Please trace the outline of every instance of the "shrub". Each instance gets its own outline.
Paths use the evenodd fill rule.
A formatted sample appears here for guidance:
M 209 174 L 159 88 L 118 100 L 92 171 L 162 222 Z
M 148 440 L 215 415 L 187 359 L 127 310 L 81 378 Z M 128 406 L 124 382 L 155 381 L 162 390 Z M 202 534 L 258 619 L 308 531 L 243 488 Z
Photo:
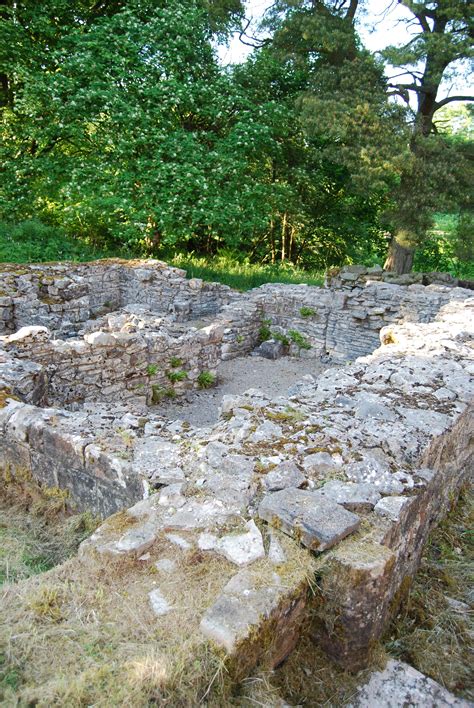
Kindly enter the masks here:
M 197 379 L 198 384 L 200 389 L 206 389 L 211 387 L 215 384 L 216 380 L 216 376 L 208 371 L 202 371 L 199 375 Z
M 260 343 L 268 340 L 272 338 L 272 333 L 269 326 L 271 324 L 271 320 L 267 319 L 262 319 L 261 326 L 259 330 L 259 341 Z
M 306 318 L 312 317 L 316 315 L 316 311 L 312 308 L 306 306 L 302 306 L 304 307 L 301 307 L 299 312 L 300 312 L 301 317 Z
M 167 372 L 167 376 L 169 380 L 173 383 L 175 383 L 186 379 L 188 375 L 186 371 L 180 370 L 174 370 L 176 371 L 171 371 Z
M 293 342 L 298 346 L 299 350 L 303 349 L 307 350 L 311 348 L 311 344 L 309 342 L 301 333 L 296 330 L 289 330 L 288 335 Z

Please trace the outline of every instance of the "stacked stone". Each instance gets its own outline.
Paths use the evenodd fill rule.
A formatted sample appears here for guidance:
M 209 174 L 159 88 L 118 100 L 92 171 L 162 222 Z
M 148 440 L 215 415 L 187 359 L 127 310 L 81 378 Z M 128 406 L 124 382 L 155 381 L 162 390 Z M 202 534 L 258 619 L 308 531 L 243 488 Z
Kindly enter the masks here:
M 223 328 L 217 325 L 182 333 L 173 331 L 173 323 L 161 320 L 161 328 L 157 331 L 142 329 L 133 332 L 127 331 L 127 315 L 122 331 L 94 331 L 84 334 L 83 339 L 53 340 L 50 331 L 44 327 L 24 327 L 15 334 L 1 338 L 4 350 L 8 356 L 0 365 L 3 379 L 10 389 L 20 393 L 17 380 L 19 369 L 12 367 L 11 360 L 30 360 L 35 365 L 29 368 L 30 384 L 27 388 L 24 379 L 27 373 L 24 369 L 21 373 L 21 390 L 27 401 L 67 405 L 88 400 L 123 401 L 144 405 L 155 403 L 170 390 L 175 396 L 199 385 L 199 376 L 204 370 L 215 376 L 221 352 Z M 36 379 L 41 375 L 42 397 L 38 396 Z M 173 377 L 177 370 L 184 378 Z
M 138 261 L 105 260 L 82 264 L 50 264 L 15 266 L 5 265 L 0 272 L 2 277 L 0 293 L 0 333 L 13 332 L 23 326 L 35 325 L 46 326 L 60 336 L 69 336 L 77 332 L 79 325 L 94 316 L 117 309 L 131 303 L 146 305 L 152 311 L 172 314 L 177 319 L 185 320 L 217 313 L 224 305 L 239 296 L 228 287 L 217 283 L 206 283 L 198 279 L 187 280 L 184 271 L 154 260 Z
M 317 553 L 321 603 L 311 608 L 312 634 L 334 658 L 349 669 L 360 669 L 388 620 L 403 587 L 416 570 L 423 545 L 432 526 L 456 496 L 473 464 L 474 300 L 468 291 L 432 286 L 424 289 L 376 283 L 342 292 L 295 286 L 268 286 L 242 298 L 242 307 L 230 306 L 217 325 L 173 337 L 173 323 L 154 331 L 155 315 L 125 313 L 124 330 L 114 331 L 113 317 L 108 331 L 87 332 L 81 341 L 52 340 L 48 331 L 40 326 L 4 339 L 1 354 L 4 396 L 0 399 L 0 461 L 9 471 L 26 470 L 44 484 L 67 489 L 80 508 L 107 515 L 140 500 L 128 513 L 137 521 L 128 528 L 105 524 L 82 549 L 84 553 L 142 556 L 149 549 L 165 541 L 196 552 L 214 554 L 235 567 L 235 576 L 220 589 L 200 620 L 202 634 L 230 654 L 257 655 L 244 649 L 257 640 L 263 623 L 271 621 L 278 663 L 293 644 L 304 618 L 308 585 L 288 572 L 292 552 L 310 572 Z M 383 322 L 380 349 L 342 369 L 328 371 L 316 381 L 309 375 L 284 396 L 272 401 L 256 390 L 222 400 L 222 418 L 212 430 L 196 430 L 178 421 L 168 422 L 150 412 L 135 414 L 116 403 L 122 393 L 109 389 L 112 405 L 87 405 L 73 412 L 10 401 L 7 390 L 16 377 L 24 383 L 31 374 L 20 366 L 35 349 L 37 380 L 51 364 L 71 366 L 73 351 L 92 368 L 78 374 L 70 368 L 50 376 L 48 388 L 75 380 L 84 387 L 87 374 L 104 376 L 102 387 L 122 385 L 123 365 L 141 382 L 146 361 L 147 377 L 158 376 L 147 353 L 155 345 L 154 356 L 184 353 L 190 360 L 210 363 L 213 350 L 219 355 L 226 321 L 230 343 L 239 336 L 239 321 L 249 343 L 266 312 L 274 313 L 284 329 L 319 326 L 323 311 L 328 331 L 320 341 L 335 354 L 353 356 Z M 157 613 L 174 611 L 156 587 L 150 600 Z M 185 582 L 178 567 L 176 582 Z M 291 635 L 291 644 L 279 641 Z M 147 498 L 150 487 L 158 492 Z M 181 339 L 182 349 L 173 348 Z
M 399 275 L 393 272 L 383 270 L 381 266 L 368 267 L 357 265 L 351 265 L 340 268 L 334 268 L 329 270 L 326 275 L 326 283 L 327 287 L 352 289 L 357 286 L 363 286 L 366 282 L 375 281 L 407 286 L 414 284 L 421 284 L 426 285 L 435 284 L 450 287 L 456 287 L 461 285 L 461 281 L 448 273 L 441 273 L 435 272 L 423 273 L 413 272 Z
M 426 287 L 419 285 L 403 287 L 387 283 L 361 282 L 358 286 L 347 290 L 323 289 L 299 285 L 265 285 L 249 293 L 250 299 L 257 304 L 261 317 L 271 321 L 270 329 L 286 333 L 293 329 L 298 332 L 311 344 L 311 349 L 298 351 L 296 344 L 292 350 L 294 354 L 316 357 L 328 355 L 335 361 L 344 362 L 371 353 L 378 344 L 378 333 L 382 327 L 393 323 L 414 322 L 428 322 L 433 320 L 442 306 L 451 301 L 462 301 L 470 296 L 469 290 L 433 285 Z
M 259 341 L 259 331 L 262 325 L 263 313 L 263 309 L 260 303 L 251 301 L 248 296 L 242 296 L 240 300 L 224 307 L 218 321 L 224 327 L 223 340 L 221 355 L 223 360 L 227 360 L 250 353 L 257 345 Z

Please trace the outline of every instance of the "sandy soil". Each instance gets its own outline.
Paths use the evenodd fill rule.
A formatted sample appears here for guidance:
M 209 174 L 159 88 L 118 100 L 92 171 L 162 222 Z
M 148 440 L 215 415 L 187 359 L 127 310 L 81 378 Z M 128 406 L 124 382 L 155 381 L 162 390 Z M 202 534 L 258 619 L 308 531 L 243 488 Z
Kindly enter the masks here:
M 218 385 L 210 390 L 190 392 L 180 399 L 160 404 L 160 413 L 171 419 L 179 418 L 188 422 L 197 427 L 204 427 L 214 424 L 218 418 L 218 410 L 222 397 L 227 394 L 238 395 L 251 388 L 258 388 L 271 398 L 275 398 L 286 393 L 287 389 L 307 374 L 318 376 L 329 367 L 318 359 L 285 357 L 276 360 L 269 360 L 264 358 L 247 356 L 233 359 L 221 363 L 218 370 Z

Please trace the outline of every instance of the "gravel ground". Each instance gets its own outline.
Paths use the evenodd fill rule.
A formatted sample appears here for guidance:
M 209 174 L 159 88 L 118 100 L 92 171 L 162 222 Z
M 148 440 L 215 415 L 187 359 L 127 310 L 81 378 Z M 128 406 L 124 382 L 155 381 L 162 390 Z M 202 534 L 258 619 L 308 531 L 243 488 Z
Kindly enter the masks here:
M 218 410 L 222 397 L 227 394 L 238 395 L 251 388 L 258 388 L 271 398 L 275 398 L 286 393 L 287 389 L 304 376 L 310 374 L 316 377 L 329 367 L 318 359 L 285 357 L 276 360 L 269 360 L 264 358 L 247 356 L 234 359 L 220 363 L 218 371 L 218 385 L 211 389 L 203 391 L 194 391 L 187 394 L 180 399 L 160 404 L 160 413 L 170 419 L 179 418 L 188 422 L 197 427 L 204 427 L 214 424 L 218 419 Z

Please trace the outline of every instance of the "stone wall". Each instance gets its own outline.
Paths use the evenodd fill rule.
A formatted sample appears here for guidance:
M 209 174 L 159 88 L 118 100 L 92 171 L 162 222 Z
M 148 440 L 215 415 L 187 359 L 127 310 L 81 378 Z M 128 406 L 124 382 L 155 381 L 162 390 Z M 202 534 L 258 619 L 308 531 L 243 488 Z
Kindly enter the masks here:
M 171 315 L 177 320 L 196 319 L 218 312 L 221 307 L 239 295 L 228 287 L 217 283 L 206 283 L 198 279 L 187 280 L 183 270 L 171 267 L 159 261 L 124 261 L 116 259 L 81 264 L 75 263 L 61 263 L 17 266 L 8 264 L 0 264 L 0 334 L 13 332 L 24 326 L 36 325 L 45 326 L 60 336 L 73 336 L 84 322 L 107 311 L 113 311 L 130 304 L 142 304 L 152 311 Z
M 329 269 L 326 275 L 326 285 L 329 287 L 350 289 L 356 286 L 362 286 L 367 282 L 383 282 L 396 285 L 402 285 L 407 286 L 415 284 L 424 285 L 441 285 L 447 287 L 463 287 L 469 289 L 474 289 L 474 281 L 464 281 L 455 277 L 448 273 L 432 272 L 421 273 L 417 272 L 412 272 L 400 275 L 390 271 L 384 271 L 381 266 L 368 267 L 357 265 L 351 265 L 340 268 L 335 268 Z
M 393 323 L 416 322 L 429 322 L 434 320 L 441 308 L 451 301 L 461 301 L 471 296 L 468 290 L 435 285 L 426 286 L 418 285 L 404 286 L 367 281 L 347 289 L 327 288 L 323 289 L 302 285 L 265 285 L 250 293 L 251 304 L 256 304 L 261 317 L 270 321 L 270 329 L 275 328 L 281 333 L 287 333 L 292 330 L 300 333 L 311 344 L 311 349 L 303 350 L 293 343 L 292 353 L 312 357 L 328 356 L 335 361 L 345 362 L 370 353 L 378 346 L 380 328 Z
M 157 318 L 145 312 L 133 316 L 126 312 L 109 318 L 113 323 L 111 327 L 103 323 L 100 329 L 86 333 L 83 337 L 64 340 L 51 338 L 51 332 L 45 327 L 24 327 L 14 334 L 0 338 L 0 373 L 5 384 L 26 401 L 42 405 L 66 405 L 86 401 L 128 401 L 135 404 L 149 405 L 158 403 L 167 396 L 173 397 L 199 385 L 199 376 L 203 371 L 215 376 L 221 353 L 223 326 L 211 325 L 198 330 L 180 328 L 165 318 Z M 18 362 L 26 364 L 18 378 Z

